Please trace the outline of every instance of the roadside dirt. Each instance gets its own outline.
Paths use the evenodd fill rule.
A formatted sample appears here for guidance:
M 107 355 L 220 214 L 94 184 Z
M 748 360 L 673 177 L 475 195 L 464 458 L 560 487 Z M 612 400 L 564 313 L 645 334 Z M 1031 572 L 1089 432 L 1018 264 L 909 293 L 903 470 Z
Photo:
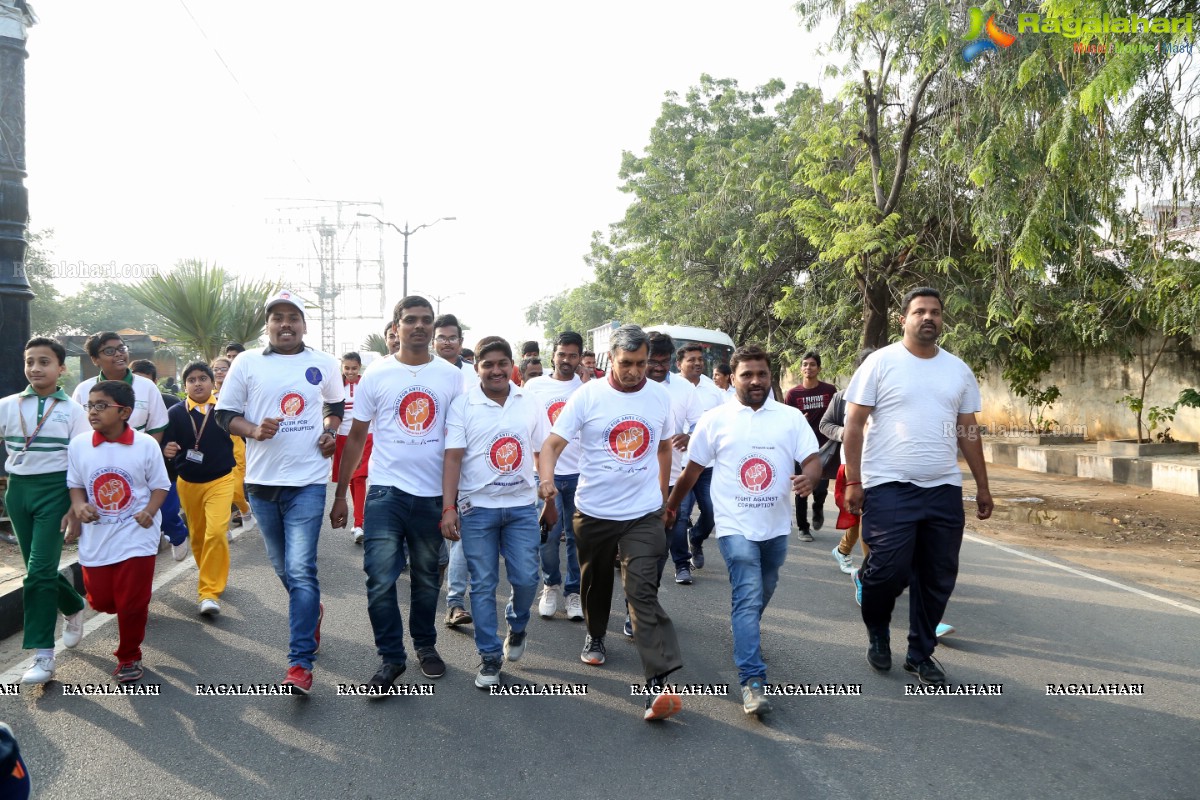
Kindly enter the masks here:
M 1200 601 L 1200 499 L 1090 480 L 1038 473 L 988 464 L 990 489 L 997 504 L 993 518 L 982 522 L 973 516 L 974 503 L 967 502 L 967 530 L 998 541 L 1041 549 L 1065 561 L 1102 572 L 1115 579 L 1120 577 Z M 975 485 L 964 465 L 964 495 L 974 495 Z M 1035 497 L 1043 502 L 1021 502 Z

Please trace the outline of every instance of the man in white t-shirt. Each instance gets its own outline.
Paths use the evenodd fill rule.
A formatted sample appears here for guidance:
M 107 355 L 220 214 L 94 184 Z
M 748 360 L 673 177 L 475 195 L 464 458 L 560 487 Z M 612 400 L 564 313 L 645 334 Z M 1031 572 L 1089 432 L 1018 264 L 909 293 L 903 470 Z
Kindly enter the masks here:
M 215 409 L 217 423 L 231 434 L 246 439 L 246 481 L 248 497 L 272 566 L 289 594 L 289 665 L 285 681 L 298 695 L 311 692 L 313 662 L 320 645 L 320 625 L 323 614 L 317 571 L 317 546 L 325 502 L 329 462 L 336 448 L 336 432 L 343 414 L 343 391 L 337 358 L 304 345 L 306 321 L 301 298 L 283 289 L 266 302 L 268 347 L 243 353 L 230 366 Z
M 943 324 L 943 305 L 938 291 L 924 287 L 908 292 L 901 308 L 902 341 L 875 351 L 855 373 L 845 393 L 847 405 L 844 434 L 845 500 L 848 512 L 862 515 L 862 538 L 871 550 L 858 576 L 862 586 L 862 617 L 869 635 L 868 663 L 881 672 L 891 668 L 890 621 L 896 598 L 910 585 L 910 627 L 905 668 L 925 684 L 946 685 L 946 675 L 932 655 L 936 646 L 936 630 L 955 585 L 965 520 L 962 498 L 962 474 L 956 459 L 960 449 L 976 481 L 977 518 L 988 519 L 993 506 L 975 413 L 982 407 L 978 385 L 968 365 L 936 346 Z M 870 417 L 871 424 L 864 437 L 864 425 Z
M 468 567 L 459 542 L 443 540 L 441 544 L 442 550 L 439 562 L 446 565 L 447 590 L 446 602 L 447 608 L 445 623 L 450 627 L 471 624 L 473 619 L 467 608 Z M 466 362 L 462 355 L 464 345 L 461 325 L 454 314 L 443 314 L 434 319 L 434 350 L 437 355 L 452 365 L 462 373 L 464 393 L 479 385 L 480 381 L 473 364 Z
M 503 659 L 516 663 L 525 651 L 530 609 L 539 583 L 536 456 L 548 432 L 547 420 L 536 399 L 511 382 L 512 348 L 501 337 L 485 337 L 476 347 L 479 383 L 452 403 L 448 417 L 446 449 L 441 492 L 446 501 L 440 522 L 442 536 L 459 544 L 469 566 L 471 590 L 474 608 L 474 636 L 481 663 L 474 685 L 483 690 L 498 684 Z M 505 610 L 508 632 L 502 643 L 498 631 L 495 598 L 502 554 L 511 594 Z M 546 521 L 553 522 L 553 505 Z
M 777 586 L 780 569 L 786 558 L 791 522 L 790 494 L 809 494 L 822 474 L 816 440 L 802 413 L 771 398 L 772 378 L 768 354 L 757 345 L 738 347 L 731 360 L 736 399 L 703 414 L 689 442 L 689 463 L 668 499 L 666 516 L 669 523 L 692 486 L 707 466 L 714 468 L 712 486 L 718 546 L 727 565 L 732 593 L 731 622 L 734 652 L 745 712 L 759 716 L 771 710 L 765 691 L 766 669 L 761 650 L 760 620 Z M 801 475 L 790 475 L 795 463 L 801 464 Z
M 584 620 L 580 590 L 580 570 L 573 521 L 576 509 L 575 500 L 579 477 L 579 444 L 576 438 L 568 444 L 557 460 L 554 477 L 557 492 L 555 503 L 558 520 L 548 533 L 541 547 L 542 592 L 539 604 L 539 615 L 547 619 L 554 617 L 560 605 L 564 605 L 568 620 Z M 556 336 L 552 358 L 553 371 L 548 375 L 531 379 L 524 387 L 526 393 L 537 400 L 550 425 L 554 424 L 570 396 L 583 385 L 577 370 L 583 347 L 582 335 L 572 331 L 566 331 Z M 565 538 L 566 576 L 564 580 L 560 566 L 560 540 Z
M 703 543 L 713 531 L 715 522 L 711 493 L 712 469 L 709 468 L 700 475 L 693 488 L 690 497 L 685 500 L 680 510 L 679 519 L 689 526 L 687 536 L 691 551 L 691 563 L 695 569 L 702 569 L 704 565 Z M 676 360 L 681 374 L 696 390 L 696 405 L 701 414 L 726 402 L 728 398 L 704 372 L 704 349 L 699 343 L 687 343 L 676 352 Z M 694 526 L 690 524 L 691 513 L 694 506 L 699 506 L 699 517 Z
M 667 544 L 661 514 L 671 467 L 671 438 L 675 433 L 668 392 L 660 385 L 645 379 L 648 353 L 647 334 L 637 325 L 624 325 L 613 332 L 609 375 L 585 384 L 568 399 L 542 449 L 539 464 L 539 496 L 548 501 L 557 495 L 554 477 L 558 457 L 571 441 L 579 436 L 581 456 L 574 525 L 582 574 L 581 585 L 587 634 L 581 660 L 596 666 L 605 663 L 605 639 L 612 597 L 613 564 L 619 550 L 624 591 L 631 610 L 635 640 L 646 678 L 647 705 L 644 720 L 664 719 L 682 710 L 681 698 L 664 683 L 668 675 L 683 666 L 674 626 L 658 600 L 658 562 L 667 555 Z
M 463 389 L 462 373 L 443 359 L 430 354 L 435 317 L 429 301 L 416 295 L 404 297 L 395 307 L 394 318 L 402 349 L 394 356 L 372 362 L 361 380 L 330 517 L 334 529 L 347 524 L 346 492 L 351 466 L 359 457 L 369 424 L 374 424 L 374 444 L 369 465 L 370 484 L 366 500 L 364 551 L 368 610 L 381 665 L 367 684 L 381 698 L 406 669 L 407 655 L 404 645 L 404 623 L 397 598 L 396 581 L 406 565 L 405 542 L 410 563 L 410 634 L 423 675 L 436 679 L 445 674 L 445 664 L 437 650 L 436 614 L 439 590 L 439 555 L 443 538 L 438 530 L 443 508 L 454 501 L 442 502 L 442 477 L 447 413 Z

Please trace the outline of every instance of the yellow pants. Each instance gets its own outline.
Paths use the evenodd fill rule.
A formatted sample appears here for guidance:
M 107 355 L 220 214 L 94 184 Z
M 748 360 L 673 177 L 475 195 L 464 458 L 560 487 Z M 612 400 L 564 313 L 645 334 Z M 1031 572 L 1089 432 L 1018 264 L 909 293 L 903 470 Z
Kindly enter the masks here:
M 231 436 L 235 461 L 235 467 L 232 473 L 234 477 L 234 484 L 233 503 L 241 514 L 250 513 L 250 506 L 245 495 L 244 483 L 246 472 L 246 460 L 245 456 L 246 448 L 245 440 L 239 436 Z
M 181 504 L 187 519 L 193 554 L 199 569 L 198 594 L 200 600 L 218 599 L 226 587 L 229 571 L 230 557 L 227 536 L 231 513 L 230 509 L 234 494 L 235 472 L 206 483 L 191 483 L 181 477 L 176 481 Z

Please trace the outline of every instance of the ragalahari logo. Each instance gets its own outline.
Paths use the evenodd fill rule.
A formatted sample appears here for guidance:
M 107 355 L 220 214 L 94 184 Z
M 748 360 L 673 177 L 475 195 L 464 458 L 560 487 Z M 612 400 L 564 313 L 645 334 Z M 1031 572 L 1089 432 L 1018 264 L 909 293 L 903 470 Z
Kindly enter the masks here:
M 965 62 L 970 63 L 983 53 L 1009 47 L 1015 42 L 1016 37 L 1000 29 L 996 23 L 994 15 L 988 17 L 985 24 L 983 11 L 978 7 L 971 7 L 969 11 L 969 29 L 963 40 L 972 40 L 964 47 L 962 54 Z M 986 33 L 986 39 L 979 38 Z

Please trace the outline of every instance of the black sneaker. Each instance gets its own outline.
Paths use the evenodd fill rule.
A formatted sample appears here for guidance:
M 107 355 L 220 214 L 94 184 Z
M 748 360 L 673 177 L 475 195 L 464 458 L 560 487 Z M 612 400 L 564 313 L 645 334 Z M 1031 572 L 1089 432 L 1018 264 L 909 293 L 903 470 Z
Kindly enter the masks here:
M 581 656 L 581 662 L 595 666 L 599 666 L 604 664 L 606 659 L 606 653 L 603 637 L 593 637 L 588 634 Z
M 930 656 L 916 664 L 907 656 L 904 665 L 904 670 L 917 676 L 920 683 L 932 686 L 945 686 L 947 683 L 946 674 L 934 657 Z
M 434 646 L 419 648 L 417 654 L 423 675 L 428 678 L 435 679 L 442 677 L 446 671 L 446 665 L 438 653 Z
M 691 561 L 693 568 L 698 570 L 704 568 L 705 560 L 703 550 L 703 546 L 701 541 L 691 541 Z
M 823 508 L 819 507 L 814 507 L 812 514 L 812 528 L 815 530 L 821 530 L 824 523 L 824 517 Z
M 892 659 L 890 648 L 890 636 L 886 633 L 869 633 L 869 648 L 867 654 L 867 660 L 874 669 L 881 671 L 887 671 L 891 669 Z
M 803 527 L 799 529 L 798 536 L 798 540 L 802 542 L 813 542 L 814 538 L 809 528 L 807 527 Z
M 623 626 L 623 632 L 626 637 L 633 638 L 634 634 L 633 625 L 630 615 L 627 614 Z
M 481 689 L 488 690 L 490 686 L 499 685 L 502 665 L 501 659 L 485 657 L 481 659 L 481 665 L 479 670 L 475 679 L 475 686 Z
M 527 636 L 525 631 L 518 632 L 510 631 L 507 636 L 503 646 L 503 655 L 508 661 L 515 662 L 521 658 L 525 650 Z
M 369 680 L 367 684 L 372 693 L 367 696 L 373 699 L 380 699 L 387 696 L 386 690 L 393 686 L 395 682 L 406 670 L 406 665 L 384 662 L 374 675 Z

